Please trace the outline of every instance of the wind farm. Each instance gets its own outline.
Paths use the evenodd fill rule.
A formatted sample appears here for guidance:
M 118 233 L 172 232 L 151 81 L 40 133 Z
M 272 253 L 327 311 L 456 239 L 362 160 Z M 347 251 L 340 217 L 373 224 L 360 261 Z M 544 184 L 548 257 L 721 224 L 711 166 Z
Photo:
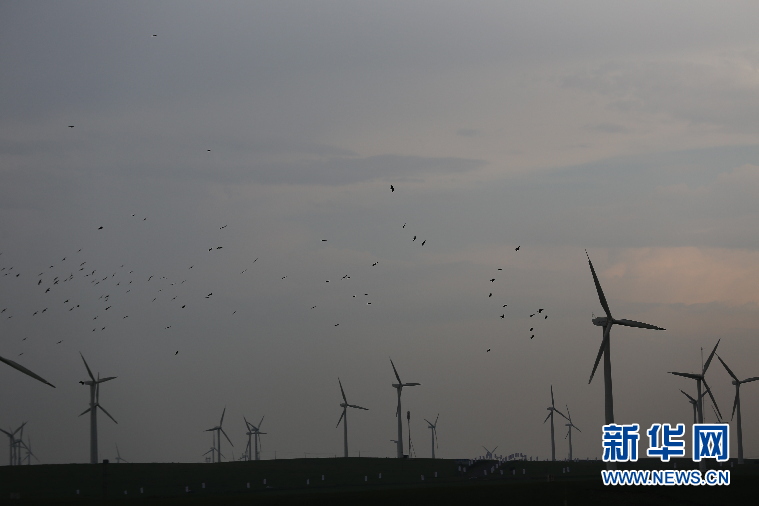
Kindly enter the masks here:
M 52 3 L 42 10 L 18 1 L 3 10 L 0 83 L 0 441 L 9 445 L 0 462 L 0 500 L 64 501 L 186 496 L 320 494 L 442 488 L 498 488 L 504 497 L 539 490 L 551 504 L 616 502 L 623 487 L 593 488 L 613 470 L 638 470 L 631 462 L 603 462 L 616 452 L 616 429 L 628 446 L 635 439 L 640 470 L 732 472 L 733 482 L 719 491 L 739 490 L 759 457 L 759 390 L 753 388 L 759 329 L 759 152 L 755 122 L 758 7 L 750 2 L 668 8 L 645 0 L 632 6 L 484 2 L 476 7 L 450 2 L 430 10 L 412 2 L 289 5 L 276 2 L 193 4 L 167 0 L 165 4 Z M 699 502 L 684 486 L 673 487 L 673 502 Z M 683 423 L 682 447 L 665 444 Z M 640 500 L 659 501 L 655 485 Z M 720 503 L 717 490 L 701 501 Z

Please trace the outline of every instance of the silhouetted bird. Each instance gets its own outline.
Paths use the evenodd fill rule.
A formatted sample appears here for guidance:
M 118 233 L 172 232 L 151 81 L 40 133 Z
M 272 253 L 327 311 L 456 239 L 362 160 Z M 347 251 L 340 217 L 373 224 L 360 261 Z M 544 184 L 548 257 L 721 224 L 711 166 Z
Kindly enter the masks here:
M 219 246 L 215 248 L 218 250 L 219 249 L 223 249 L 221 248 L 223 247 Z
M 220 227 L 220 229 L 223 229 L 227 227 L 227 225 L 223 225 L 225 226 Z
M 100 226 L 98 229 L 98 230 L 103 229 L 103 226 Z
M 547 319 L 548 316 L 547 315 L 543 318 L 546 319 Z
M 58 341 L 57 344 L 58 344 L 62 343 L 62 339 L 61 341 Z
M 492 295 L 492 291 L 491 294 L 490 292 L 488 297 L 492 297 L 493 293 Z
M 339 322 L 338 324 L 335 324 L 335 326 L 339 326 Z
M 153 278 L 151 277 L 155 277 L 151 275 L 148 280 L 149 281 Z
M 327 242 L 327 239 L 322 239 L 322 242 Z
M 317 308 L 316 307 L 316 306 L 312 306 L 311 309 Z
M 71 128 L 74 128 L 74 125 L 70 125 L 67 127 Z
M 178 349 L 175 353 L 176 356 L 178 353 Z
M 531 333 L 532 332 L 534 328 L 530 328 Z
M 505 318 L 505 314 L 503 314 L 499 317 L 503 319 Z
M 210 152 L 212 150 L 208 149 L 207 148 L 207 152 Z
M 543 313 L 541 312 L 545 309 L 540 308 L 539 310 L 538 308 L 538 313 Z
M 490 279 L 491 282 L 494 282 L 495 280 L 495 278 Z
M 374 266 L 375 266 L 379 263 L 377 262 L 376 262 L 371 265 Z
M 499 272 L 500 271 L 504 270 L 502 268 L 498 268 Z
M 530 317 L 532 317 L 536 314 L 531 314 Z
M 187 306 L 185 305 L 184 305 L 180 308 L 184 308 Z
M 288 276 L 284 276 L 280 279 L 284 279 Z
M 507 305 L 505 304 L 501 307 L 507 307 Z
M 50 288 L 47 288 L 45 292 L 46 293 L 48 293 L 50 290 Z
M 412 240 L 412 242 L 416 240 L 417 236 L 415 235 Z
M 405 228 L 405 227 L 407 223 L 404 223 L 403 227 L 401 228 Z
M 107 310 L 111 308 L 113 306 L 109 306 L 104 309 Z
M 487 352 L 490 352 L 491 350 L 492 349 L 488 349 Z
M 393 185 L 390 185 L 391 191 L 391 192 L 395 192 L 393 191 L 395 190 Z
M 534 334 L 529 338 L 532 339 L 534 338 Z
M 38 285 L 42 284 L 41 283 L 41 279 L 39 280 L 38 281 Z
M 214 295 L 211 293 L 209 293 L 206 297 L 206 298 L 210 298 L 210 296 Z
M 515 250 L 515 251 L 519 251 L 521 247 L 522 246 L 518 246 Z
M 422 246 L 425 245 L 426 241 L 425 239 L 421 244 Z

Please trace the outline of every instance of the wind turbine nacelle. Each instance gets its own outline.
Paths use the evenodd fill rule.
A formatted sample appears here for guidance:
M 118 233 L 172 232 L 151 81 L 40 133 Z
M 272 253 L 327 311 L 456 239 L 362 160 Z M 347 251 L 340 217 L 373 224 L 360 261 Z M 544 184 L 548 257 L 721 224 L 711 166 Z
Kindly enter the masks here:
M 400 388 L 402 388 L 403 385 L 401 384 L 392 384 L 393 387 L 397 389 Z
M 345 408 L 349 406 L 345 403 L 341 403 L 340 406 L 340 407 Z
M 609 319 L 605 316 L 602 317 L 597 317 L 592 319 L 592 321 L 593 325 L 605 327 Z

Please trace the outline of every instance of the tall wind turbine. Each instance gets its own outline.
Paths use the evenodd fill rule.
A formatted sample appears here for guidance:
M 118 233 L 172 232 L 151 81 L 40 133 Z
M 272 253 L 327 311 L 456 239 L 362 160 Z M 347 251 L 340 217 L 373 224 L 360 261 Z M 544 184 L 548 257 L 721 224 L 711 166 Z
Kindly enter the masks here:
M 343 409 L 341 416 L 335 428 L 339 427 L 341 421 L 343 422 L 344 428 L 344 457 L 348 458 L 348 440 L 347 417 L 347 409 L 348 407 L 365 410 L 368 410 L 368 408 L 364 408 L 356 405 L 352 405 L 348 404 L 344 391 L 339 378 L 338 379 L 343 399 L 343 401 L 340 405 Z
M 614 424 L 614 419 L 611 366 L 610 355 L 610 331 L 613 325 L 617 324 L 625 326 L 657 330 L 664 330 L 666 329 L 645 323 L 623 319 L 614 319 L 611 314 L 609 307 L 597 276 L 589 256 L 586 251 L 590 268 L 598 294 L 599 300 L 607 316 L 593 318 L 592 323 L 597 326 L 603 327 L 603 337 L 591 375 L 590 374 L 589 385 L 592 380 L 602 355 L 604 356 L 605 412 L 605 424 Z
M 398 401 L 396 415 L 398 422 L 397 456 L 397 458 L 403 458 L 403 448 L 402 425 L 401 396 L 402 388 L 406 386 L 413 386 L 422 385 L 419 383 L 403 383 L 401 380 L 392 360 L 390 359 L 394 372 L 398 382 L 397 384 L 392 384 L 393 387 L 397 389 Z
M 741 384 L 759 380 L 759 377 L 750 378 L 740 381 L 737 377 L 720 357 L 717 355 L 718 358 L 727 371 L 733 379 L 732 383 L 735 387 L 736 391 L 731 420 L 735 415 L 737 409 L 737 426 L 738 448 L 738 463 L 743 465 L 744 461 L 743 456 L 742 433 L 740 399 L 739 393 Z
M 428 428 L 431 429 L 432 447 L 432 458 L 435 459 L 435 449 L 437 444 L 437 440 L 436 425 L 439 417 L 438 413 L 434 424 L 426 419 L 424 419 L 428 424 Z
M 50 383 L 46 380 L 25 367 L 13 361 L 0 356 L 0 362 L 3 362 L 12 367 L 33 378 L 54 388 L 56 387 Z
M 685 392 L 681 389 L 680 391 L 688 398 L 693 408 L 694 424 L 698 423 L 698 401 Z M 701 398 L 706 395 L 709 390 L 707 390 L 701 394 Z
M 116 449 L 117 453 L 116 462 L 119 463 L 123 462 L 130 463 L 124 459 L 120 457 L 119 448 L 118 450 L 118 446 L 116 443 Z
M 565 415 L 555 408 L 553 391 L 551 386 L 551 390 L 552 406 L 545 408 L 550 411 L 544 422 L 545 423 L 550 417 L 551 421 L 551 449 L 552 461 L 555 461 L 555 448 L 554 425 L 554 411 L 569 421 L 566 415 Z
M 250 442 L 250 438 L 252 435 L 254 439 L 255 450 L 253 454 L 254 458 L 256 461 L 260 460 L 260 435 L 267 434 L 260 431 L 260 428 L 262 424 L 264 418 L 262 415 L 262 418 L 258 425 L 258 426 L 253 425 L 244 418 L 248 432 L 245 433 L 249 438 L 247 450 L 248 452 L 249 460 L 251 460 L 250 456 L 251 454 Z
M 88 373 L 91 379 L 88 381 L 80 381 L 80 384 L 90 386 L 90 407 L 81 413 L 79 417 L 90 411 L 90 423 L 91 427 L 90 434 L 90 464 L 97 464 L 98 460 L 97 422 L 97 409 L 102 410 L 114 423 L 118 423 L 99 403 L 99 384 L 117 378 L 113 377 L 100 378 L 99 373 L 97 381 L 80 351 L 80 353 Z
M 581 431 L 578 427 L 574 425 L 571 419 L 571 414 L 567 404 L 566 409 L 567 407 L 568 417 L 569 423 L 565 424 L 568 428 L 568 432 L 566 437 L 568 437 L 569 441 L 569 462 L 573 461 L 572 440 L 572 428 L 574 428 L 581 432 Z
M 232 441 L 228 437 L 226 433 L 223 429 L 222 426 L 226 408 L 224 408 L 220 421 L 219 425 L 218 425 L 213 428 L 208 429 L 205 431 L 216 431 L 216 438 L 218 442 L 218 446 L 216 446 L 217 453 L 218 457 L 217 458 L 217 462 L 221 463 L 221 448 L 220 446 L 221 442 L 220 437 L 222 432 L 233 447 Z
M 709 387 L 705 379 L 705 374 L 712 360 L 720 341 L 719 339 L 705 364 L 703 365 L 701 374 L 684 373 L 676 372 L 669 372 L 672 374 L 696 380 L 697 382 L 697 405 L 698 423 L 703 423 L 703 405 L 702 384 L 706 387 L 706 391 L 712 400 L 713 405 L 716 409 L 718 414 L 718 418 L 721 418 L 721 414 Z M 699 468 L 703 474 L 706 470 L 706 462 L 702 459 L 699 463 Z
M 10 427 L 11 432 L 6 431 L 0 428 L 0 431 L 7 435 L 9 438 L 9 465 L 16 465 L 16 449 L 17 445 L 15 436 L 19 431 L 23 431 L 23 427 L 25 426 L 27 422 L 25 422 L 14 431 Z

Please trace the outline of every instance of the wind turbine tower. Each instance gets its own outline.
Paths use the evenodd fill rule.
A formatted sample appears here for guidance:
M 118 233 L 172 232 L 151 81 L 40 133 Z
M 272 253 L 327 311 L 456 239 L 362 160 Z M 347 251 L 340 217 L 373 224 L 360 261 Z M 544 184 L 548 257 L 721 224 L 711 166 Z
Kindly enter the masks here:
M 566 407 L 568 412 L 569 423 L 565 424 L 568 428 L 568 432 L 566 437 L 568 437 L 569 443 L 569 462 L 573 461 L 572 440 L 572 428 L 574 428 L 581 432 L 579 428 L 574 425 L 571 419 L 571 414 L 567 405 Z
M 614 424 L 612 382 L 610 352 L 610 330 L 614 324 L 632 327 L 659 330 L 664 330 L 666 329 L 649 324 L 625 319 L 614 319 L 611 314 L 608 304 L 589 256 L 586 250 L 586 254 L 600 302 L 605 312 L 606 316 L 593 318 L 592 323 L 603 328 L 603 339 L 597 355 L 589 381 L 591 383 L 602 355 L 604 359 L 605 414 L 605 425 Z
M 740 381 L 736 376 L 722 359 L 717 355 L 718 358 L 727 371 L 733 379 L 732 384 L 735 385 L 736 392 L 735 397 L 732 416 L 734 417 L 737 409 L 737 427 L 738 449 L 738 463 L 743 465 L 744 461 L 743 455 L 742 434 L 741 412 L 739 391 L 741 384 L 759 380 L 759 377 L 750 378 Z
M 434 424 L 428 420 L 424 419 L 428 424 L 428 428 L 431 429 L 432 447 L 432 459 L 435 459 L 435 449 L 437 444 L 437 440 L 436 425 L 439 417 L 438 413 Z
M 401 380 L 392 360 L 390 359 L 398 383 L 391 385 L 397 390 L 398 402 L 396 414 L 398 425 L 397 454 L 397 458 L 403 458 L 403 448 L 402 425 L 401 396 L 402 388 L 406 386 L 413 386 L 422 385 L 419 383 L 403 383 Z
M 356 405 L 352 405 L 348 404 L 344 391 L 339 378 L 338 379 L 342 396 L 344 401 L 340 405 L 343 409 L 341 416 L 337 423 L 336 428 L 338 428 L 342 420 L 344 427 L 344 457 L 349 457 L 348 448 L 348 440 L 347 417 L 347 409 L 348 407 L 365 410 L 368 410 L 368 408 L 364 408 Z
M 258 426 L 254 426 L 245 419 L 246 425 L 248 428 L 248 432 L 245 434 L 249 436 L 248 446 L 247 451 L 248 451 L 249 459 L 250 461 L 250 437 L 252 434 L 255 447 L 253 455 L 256 461 L 260 460 L 260 435 L 267 433 L 259 432 L 264 418 L 263 416 Z
M 222 432 L 233 447 L 232 441 L 228 437 L 226 433 L 223 429 L 222 426 L 226 408 L 224 408 L 220 421 L 219 425 L 213 428 L 208 429 L 205 431 L 216 431 L 216 438 L 218 441 L 218 446 L 216 446 L 217 462 L 220 463 L 221 461 L 221 450 L 220 446 L 221 442 L 220 437 Z
M 86 381 L 80 381 L 80 384 L 85 385 L 90 387 L 90 407 L 81 413 L 79 417 L 90 411 L 90 464 L 98 464 L 97 418 L 97 409 L 102 410 L 114 423 L 118 423 L 99 403 L 99 384 L 117 378 L 113 377 L 100 378 L 99 373 L 97 381 L 80 351 L 80 353 L 88 373 L 90 380 Z
M 566 415 L 565 415 L 555 408 L 553 391 L 551 386 L 551 391 L 552 405 L 546 408 L 549 412 L 549 413 L 544 421 L 544 424 L 550 417 L 551 421 L 551 453 L 552 457 L 551 460 L 555 462 L 555 448 L 554 425 L 554 411 L 569 421 Z

